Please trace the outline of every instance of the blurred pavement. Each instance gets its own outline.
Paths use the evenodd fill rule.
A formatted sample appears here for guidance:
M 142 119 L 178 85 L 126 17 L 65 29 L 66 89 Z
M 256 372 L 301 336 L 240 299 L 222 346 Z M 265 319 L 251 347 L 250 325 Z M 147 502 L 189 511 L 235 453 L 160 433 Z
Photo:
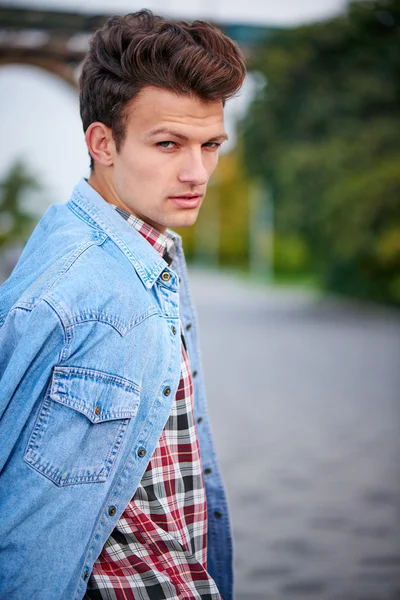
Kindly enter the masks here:
M 190 279 L 199 314 L 201 338 L 210 412 L 219 455 L 231 505 L 236 546 L 237 600 L 289 600 L 298 598 L 312 600 L 400 600 L 400 311 L 334 299 L 319 299 L 306 292 L 279 291 L 217 275 L 191 270 Z

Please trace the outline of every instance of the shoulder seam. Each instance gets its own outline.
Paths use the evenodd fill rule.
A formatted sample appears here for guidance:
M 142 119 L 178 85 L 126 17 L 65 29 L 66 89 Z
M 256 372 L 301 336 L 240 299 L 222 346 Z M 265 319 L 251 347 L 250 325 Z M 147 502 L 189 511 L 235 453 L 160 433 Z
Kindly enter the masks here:
M 67 256 L 62 267 L 47 284 L 38 297 L 31 297 L 29 303 L 28 300 L 22 301 L 19 298 L 11 308 L 18 307 L 30 310 L 34 309 L 41 300 L 46 300 L 48 294 L 59 280 L 72 266 L 83 253 L 91 247 L 96 245 L 100 246 L 108 237 L 106 233 L 96 238 L 86 242 L 80 246 L 71 254 Z M 1 323 L 1 314 L 0 312 L 0 325 Z
M 55 307 L 51 303 L 49 299 L 44 298 L 43 297 L 41 301 L 48 305 L 48 306 L 56 316 L 60 324 L 60 326 L 63 332 L 64 340 L 64 344 L 62 348 L 59 353 L 57 365 L 68 357 L 68 351 L 71 345 L 73 338 L 73 332 L 72 328 L 67 326 L 64 322 L 61 316 Z

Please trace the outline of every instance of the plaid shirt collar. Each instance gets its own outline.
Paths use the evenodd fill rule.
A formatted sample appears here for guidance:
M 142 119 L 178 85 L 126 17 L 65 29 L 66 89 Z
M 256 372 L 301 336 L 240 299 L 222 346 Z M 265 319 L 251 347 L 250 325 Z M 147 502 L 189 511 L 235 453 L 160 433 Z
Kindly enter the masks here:
M 137 217 L 115 205 L 110 205 L 133 227 L 145 238 L 164 259 L 169 265 L 172 263 L 175 253 L 175 241 L 173 237 L 167 233 L 163 234 L 156 229 Z

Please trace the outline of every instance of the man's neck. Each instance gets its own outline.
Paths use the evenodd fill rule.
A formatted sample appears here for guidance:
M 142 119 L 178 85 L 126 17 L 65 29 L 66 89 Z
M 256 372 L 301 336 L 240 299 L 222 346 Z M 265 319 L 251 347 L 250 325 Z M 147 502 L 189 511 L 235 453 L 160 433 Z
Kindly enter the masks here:
M 156 229 L 161 233 L 164 234 L 167 228 L 166 227 L 162 227 L 146 219 L 141 215 L 136 213 L 120 199 L 111 182 L 102 174 L 98 173 L 93 169 L 88 180 L 87 180 L 89 184 L 105 201 L 125 211 L 147 223 L 150 226 Z

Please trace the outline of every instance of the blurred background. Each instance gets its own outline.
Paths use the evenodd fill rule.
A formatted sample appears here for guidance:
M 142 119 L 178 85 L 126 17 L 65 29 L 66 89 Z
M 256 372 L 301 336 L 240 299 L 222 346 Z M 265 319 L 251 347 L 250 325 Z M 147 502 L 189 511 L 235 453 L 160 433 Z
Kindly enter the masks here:
M 179 231 L 183 238 L 199 313 L 210 410 L 230 500 L 236 544 L 237 600 L 312 598 L 332 600 L 400 600 L 400 592 L 400 64 L 400 0 L 285 0 L 270 2 L 152 0 L 145 5 L 157 13 L 178 18 L 211 20 L 238 42 L 246 56 L 249 73 L 241 94 L 226 105 L 229 138 L 195 227 Z M 144 8 L 134 0 L 90 0 L 20 0 L 0 5 L 0 281 L 9 275 L 34 225 L 51 203 L 66 201 L 76 181 L 89 174 L 89 163 L 79 116 L 77 85 L 80 65 L 92 33 L 112 13 L 122 14 Z

